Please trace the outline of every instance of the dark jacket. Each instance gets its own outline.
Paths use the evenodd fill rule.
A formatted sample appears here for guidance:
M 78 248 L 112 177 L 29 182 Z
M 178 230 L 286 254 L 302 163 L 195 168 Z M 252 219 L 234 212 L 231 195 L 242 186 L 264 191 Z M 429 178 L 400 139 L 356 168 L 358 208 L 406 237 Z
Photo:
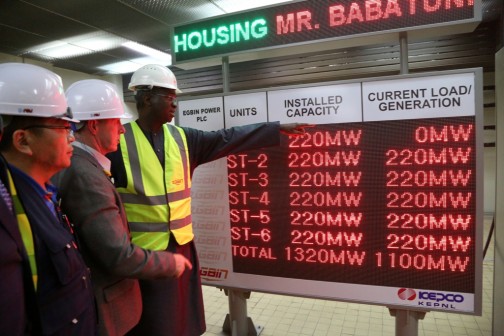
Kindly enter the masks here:
M 53 179 L 59 190 L 62 208 L 75 226 L 76 233 L 80 243 L 82 253 L 93 274 L 92 282 L 99 315 L 99 335 L 123 335 L 139 322 L 142 306 L 140 291 L 137 278 L 151 279 L 165 277 L 172 277 L 175 271 L 175 262 L 172 254 L 164 251 L 154 252 L 140 248 L 131 243 L 126 215 L 118 193 L 98 162 L 91 154 L 78 147 L 74 147 L 71 167 L 57 174 Z
M 96 334 L 96 312 L 92 292 L 89 272 L 78 249 L 70 229 L 60 216 L 56 217 L 47 206 L 42 198 L 28 181 L 17 173 L 12 171 L 14 184 L 31 226 L 33 234 L 37 264 L 38 281 L 36 295 L 42 330 L 44 335 L 80 335 L 87 336 Z
M 0 335 L 24 335 L 30 324 L 32 334 L 38 334 L 33 311 L 35 299 L 35 295 L 28 260 L 15 216 L 8 207 L 3 198 L 0 196 Z M 0 180 L 8 191 L 9 186 L 6 171 L 6 165 L 0 156 Z

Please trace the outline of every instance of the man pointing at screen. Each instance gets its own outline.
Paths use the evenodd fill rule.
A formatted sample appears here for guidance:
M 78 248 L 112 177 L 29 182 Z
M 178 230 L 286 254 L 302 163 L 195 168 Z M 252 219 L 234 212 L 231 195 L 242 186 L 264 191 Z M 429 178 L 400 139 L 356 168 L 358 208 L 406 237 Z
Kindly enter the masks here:
M 238 127 L 212 132 L 206 132 L 195 129 L 178 127 L 168 124 L 173 120 L 177 106 L 176 93 L 180 93 L 175 76 L 168 68 L 158 65 L 146 65 L 136 71 L 132 76 L 129 88 L 134 91 L 139 119 L 125 125 L 126 133 L 121 136 L 120 147 L 117 152 L 109 154 L 112 164 L 111 171 L 124 204 L 134 243 L 144 248 L 154 250 L 164 250 L 184 255 L 193 265 L 192 270 L 184 272 L 178 279 L 140 280 L 143 310 L 140 322 L 129 334 L 134 335 L 165 335 L 190 336 L 203 334 L 206 330 L 198 259 L 193 238 L 191 211 L 191 177 L 196 166 L 242 151 L 278 145 L 280 132 L 296 136 L 303 135 L 305 124 L 295 124 L 263 123 Z

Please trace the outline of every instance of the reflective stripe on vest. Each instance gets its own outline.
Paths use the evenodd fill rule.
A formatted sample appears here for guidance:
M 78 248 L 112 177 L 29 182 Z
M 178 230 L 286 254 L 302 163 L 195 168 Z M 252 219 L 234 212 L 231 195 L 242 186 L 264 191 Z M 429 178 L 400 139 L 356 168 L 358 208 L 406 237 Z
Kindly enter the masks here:
M 165 170 L 161 165 L 151 145 L 136 122 L 124 125 L 126 133 L 121 136 L 120 145 L 127 178 L 127 188 L 118 188 L 124 205 L 133 241 L 138 246 L 153 250 L 165 250 L 168 245 L 170 230 L 180 245 L 190 242 L 194 236 L 192 230 L 190 187 L 191 189 L 190 171 L 187 144 L 183 130 L 175 126 L 165 124 L 163 127 L 165 154 Z
M 8 177 L 11 194 L 13 200 L 14 208 L 20 232 L 25 249 L 28 257 L 34 285 L 35 291 L 37 288 L 38 276 L 37 269 L 35 253 L 35 249 L 32 230 L 27 216 L 17 193 L 10 171 L 7 170 Z

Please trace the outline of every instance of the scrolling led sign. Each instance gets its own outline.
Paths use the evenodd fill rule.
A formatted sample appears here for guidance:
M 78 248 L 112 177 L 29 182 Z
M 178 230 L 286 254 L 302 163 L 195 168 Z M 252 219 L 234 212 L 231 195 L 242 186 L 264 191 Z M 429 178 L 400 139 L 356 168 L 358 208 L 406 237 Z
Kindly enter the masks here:
M 474 19 L 474 0 L 319 0 L 292 3 L 234 14 L 174 27 L 172 42 L 172 52 L 177 62 L 194 60 L 202 58 L 256 49 L 284 46 L 291 44 L 341 38 L 370 33 L 382 33 L 387 31 L 413 29 L 424 26 L 453 23 Z
M 279 148 L 256 151 L 228 157 L 230 214 L 233 261 L 233 271 L 238 272 L 280 277 L 347 283 L 445 290 L 467 293 L 474 293 L 475 247 L 475 130 L 474 116 L 415 120 L 320 125 L 308 131 L 306 137 L 284 139 Z

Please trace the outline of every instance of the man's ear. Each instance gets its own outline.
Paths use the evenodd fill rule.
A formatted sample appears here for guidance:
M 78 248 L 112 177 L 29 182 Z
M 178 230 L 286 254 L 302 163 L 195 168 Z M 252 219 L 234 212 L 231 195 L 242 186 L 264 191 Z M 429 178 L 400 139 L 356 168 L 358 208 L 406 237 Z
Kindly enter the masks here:
M 151 104 L 151 99 L 152 95 L 150 94 L 144 94 L 142 98 L 143 100 L 144 106 L 150 106 Z
M 90 120 L 86 121 L 86 126 L 89 131 L 92 135 L 96 135 L 98 131 L 98 120 Z
M 12 135 L 12 147 L 14 147 L 17 151 L 29 156 L 33 156 L 33 151 L 30 145 L 32 143 L 36 140 L 33 135 L 25 130 L 16 130 Z

